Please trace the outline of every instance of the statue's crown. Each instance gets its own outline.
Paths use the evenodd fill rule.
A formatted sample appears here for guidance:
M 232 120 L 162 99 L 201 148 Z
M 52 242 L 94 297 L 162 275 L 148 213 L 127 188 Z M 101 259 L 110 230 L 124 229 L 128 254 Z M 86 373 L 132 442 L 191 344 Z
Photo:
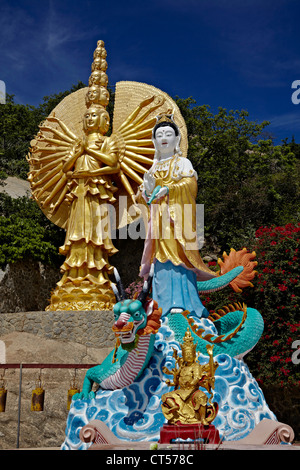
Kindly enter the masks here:
M 173 114 L 170 114 L 162 113 L 156 117 L 156 124 L 159 124 L 163 122 L 169 122 L 175 124 L 174 119 L 174 118 Z
M 189 329 L 188 328 L 183 339 L 183 343 L 181 346 L 182 351 L 189 350 L 195 351 L 196 349 L 196 345 L 193 340 L 193 338 Z

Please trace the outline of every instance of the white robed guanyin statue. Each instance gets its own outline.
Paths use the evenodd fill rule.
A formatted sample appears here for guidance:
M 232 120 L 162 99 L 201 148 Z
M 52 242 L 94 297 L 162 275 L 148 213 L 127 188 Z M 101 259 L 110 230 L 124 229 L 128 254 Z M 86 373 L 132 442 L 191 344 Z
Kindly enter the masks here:
M 199 251 L 197 238 L 196 215 L 197 175 L 190 160 L 182 155 L 180 144 L 181 137 L 179 128 L 175 123 L 172 115 L 159 115 L 152 136 L 155 149 L 154 161 L 152 166 L 144 175 L 143 185 L 141 187 L 143 197 L 150 206 L 148 228 L 141 265 L 140 276 L 147 277 L 151 264 L 154 263 L 154 275 L 152 289 L 152 295 L 162 309 L 164 316 L 171 311 L 186 310 L 199 317 L 208 317 L 208 312 L 203 306 L 198 294 L 197 281 L 205 281 L 216 276 L 202 261 Z

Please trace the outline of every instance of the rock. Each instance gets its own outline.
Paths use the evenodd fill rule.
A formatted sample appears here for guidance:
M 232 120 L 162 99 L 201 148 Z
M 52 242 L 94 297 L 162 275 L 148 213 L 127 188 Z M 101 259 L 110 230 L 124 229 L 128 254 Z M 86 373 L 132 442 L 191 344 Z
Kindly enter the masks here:
M 19 444 L 19 448 L 41 448 L 60 447 L 64 440 L 66 424 L 68 415 L 67 402 L 67 394 L 76 369 L 61 369 L 55 368 L 33 369 L 25 368 L 25 364 L 37 363 L 42 364 L 100 364 L 112 350 L 114 346 L 114 336 L 111 329 L 113 322 L 113 312 L 75 312 L 30 312 L 4 313 L 0 315 L 0 344 L 1 348 L 0 363 L 23 363 Z M 0 442 L 0 449 L 15 449 L 17 441 L 19 385 L 20 373 L 19 368 L 5 369 L 5 377 L 7 393 L 6 411 L 0 414 L 0 429 L 2 434 Z M 40 412 L 31 412 L 31 401 L 32 391 L 36 386 L 37 376 L 41 372 L 42 387 L 45 391 L 44 410 Z M 81 388 L 87 369 L 77 369 L 76 371 L 77 385 Z M 89 324 L 89 328 L 84 332 L 82 328 L 83 324 Z M 0 369 L 1 376 L 4 369 Z

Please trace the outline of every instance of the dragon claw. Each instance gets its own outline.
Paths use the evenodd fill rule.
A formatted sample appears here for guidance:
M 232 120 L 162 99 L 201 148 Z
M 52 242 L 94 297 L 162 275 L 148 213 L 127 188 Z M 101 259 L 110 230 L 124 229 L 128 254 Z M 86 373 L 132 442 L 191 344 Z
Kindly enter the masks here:
M 95 392 L 93 391 L 83 391 L 79 393 L 77 393 L 73 396 L 73 400 L 87 400 L 94 399 L 95 397 Z

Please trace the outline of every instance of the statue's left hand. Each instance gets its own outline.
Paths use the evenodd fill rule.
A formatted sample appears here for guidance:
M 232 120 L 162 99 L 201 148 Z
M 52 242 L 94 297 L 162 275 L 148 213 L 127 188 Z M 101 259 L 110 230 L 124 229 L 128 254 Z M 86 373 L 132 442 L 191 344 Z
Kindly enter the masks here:
M 146 196 L 147 194 L 149 198 L 155 188 L 156 181 L 153 175 L 149 172 L 146 173 L 145 173 L 143 178 L 144 182 L 144 187 L 146 192 Z
M 154 201 L 157 201 L 162 198 L 166 195 L 167 195 L 169 191 L 168 187 L 165 186 L 161 188 L 155 196 L 154 199 Z

